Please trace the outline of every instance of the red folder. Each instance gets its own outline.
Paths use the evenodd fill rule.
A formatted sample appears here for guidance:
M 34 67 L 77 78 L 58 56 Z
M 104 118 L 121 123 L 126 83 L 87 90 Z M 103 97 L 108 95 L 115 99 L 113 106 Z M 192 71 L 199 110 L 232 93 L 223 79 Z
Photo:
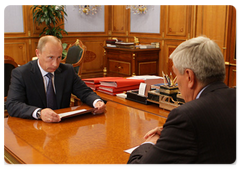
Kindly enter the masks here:
M 114 96 L 119 93 L 123 93 L 121 92 L 111 92 L 99 89 L 97 89 L 97 91 L 108 94 Z
M 98 84 L 101 82 L 99 81 L 112 80 L 123 79 L 125 78 L 119 77 L 96 77 L 98 78 L 93 78 L 81 79 L 87 84 Z
M 122 87 L 126 87 L 139 85 L 142 81 L 143 84 L 145 81 L 140 79 L 131 79 L 121 78 L 123 79 L 109 80 L 100 81 L 100 85 L 102 86 L 117 87 L 117 88 Z
M 117 92 L 121 92 L 131 90 L 139 89 L 139 85 L 134 85 L 134 86 L 120 87 L 118 88 L 106 86 L 99 86 L 100 91 L 101 90 L 104 90 L 110 92 L 114 92 L 112 93 Z
M 101 84 L 87 84 L 87 83 L 85 84 L 93 90 L 97 90 L 100 85 Z

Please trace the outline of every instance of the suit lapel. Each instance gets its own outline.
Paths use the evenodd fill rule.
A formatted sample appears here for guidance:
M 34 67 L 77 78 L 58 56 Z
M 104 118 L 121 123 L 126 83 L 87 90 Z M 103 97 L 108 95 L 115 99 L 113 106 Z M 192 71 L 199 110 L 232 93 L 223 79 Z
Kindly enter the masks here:
M 46 100 L 46 96 L 43 80 L 40 70 L 38 67 L 37 62 L 37 60 L 33 61 L 32 62 L 31 75 L 32 83 L 33 83 L 36 90 L 41 99 L 42 103 L 42 104 L 45 108 L 47 105 Z

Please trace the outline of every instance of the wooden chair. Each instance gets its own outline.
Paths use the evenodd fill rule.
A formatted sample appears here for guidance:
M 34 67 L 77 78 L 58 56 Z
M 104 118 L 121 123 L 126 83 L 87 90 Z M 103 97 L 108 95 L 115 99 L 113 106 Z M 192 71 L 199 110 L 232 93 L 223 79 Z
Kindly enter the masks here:
M 82 72 L 82 65 L 84 60 L 83 57 L 84 59 L 84 54 L 86 51 L 86 46 L 84 45 L 83 44 L 81 40 L 77 39 L 75 43 L 74 44 L 70 44 L 67 51 L 67 56 L 60 62 L 65 63 L 72 64 L 74 68 L 76 73 L 80 76 L 81 76 Z
M 11 77 L 11 73 L 14 68 L 18 67 L 17 63 L 16 63 L 12 57 L 4 55 L 4 117 L 7 117 L 8 116 L 7 112 L 5 108 L 5 101 L 7 100 L 7 96 L 9 88 Z
M 10 60 L 14 61 L 15 60 L 11 57 L 7 55 L 4 55 L 4 60 Z

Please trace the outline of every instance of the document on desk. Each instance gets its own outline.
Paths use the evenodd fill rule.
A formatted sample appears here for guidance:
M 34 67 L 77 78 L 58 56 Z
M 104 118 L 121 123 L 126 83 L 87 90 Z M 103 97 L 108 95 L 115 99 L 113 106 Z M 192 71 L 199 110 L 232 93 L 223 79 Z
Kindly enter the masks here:
M 61 119 L 67 118 L 80 115 L 87 113 L 92 112 L 97 109 L 95 108 L 93 108 L 88 110 L 84 109 L 78 110 L 66 112 L 64 113 L 60 113 L 59 115 Z
M 123 151 L 130 154 L 135 150 L 135 149 L 139 147 L 140 146 L 138 146 L 125 150 Z

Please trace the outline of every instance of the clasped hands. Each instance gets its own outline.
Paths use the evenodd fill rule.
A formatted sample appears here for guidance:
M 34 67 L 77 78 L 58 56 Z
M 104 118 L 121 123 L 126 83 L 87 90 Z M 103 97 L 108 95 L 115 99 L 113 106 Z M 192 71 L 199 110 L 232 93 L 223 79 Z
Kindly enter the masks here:
M 44 108 L 46 109 L 42 109 L 41 112 L 41 117 L 42 121 L 50 123 L 51 122 L 60 122 L 61 120 L 60 116 L 53 110 L 49 108 Z M 99 101 L 95 104 L 94 108 L 95 106 L 96 110 L 95 109 L 93 113 L 94 115 L 98 114 L 102 114 L 105 110 L 106 106 L 104 102 L 103 101 Z
M 146 133 L 146 136 L 145 134 L 144 139 L 146 139 L 145 143 L 146 142 L 151 142 L 155 144 L 156 144 L 156 143 L 160 136 L 161 132 L 163 128 L 162 125 L 161 127 L 157 127 L 153 129 Z

